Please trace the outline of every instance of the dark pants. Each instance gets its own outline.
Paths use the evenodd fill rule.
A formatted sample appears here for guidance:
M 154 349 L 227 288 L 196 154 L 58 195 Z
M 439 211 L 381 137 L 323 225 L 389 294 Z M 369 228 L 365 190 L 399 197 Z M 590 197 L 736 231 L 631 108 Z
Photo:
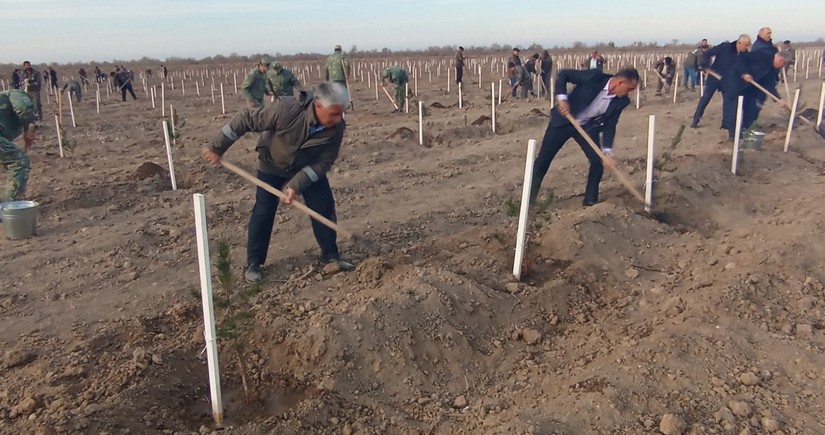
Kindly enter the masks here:
M 264 264 L 266 259 L 279 201 L 277 197 L 258 187 L 256 191 L 256 201 L 250 219 L 248 229 L 247 260 L 248 264 Z M 303 197 L 306 205 L 331 221 L 336 222 L 335 203 L 327 177 L 322 177 L 303 192 Z M 324 258 L 338 258 L 337 235 L 335 231 L 312 219 L 311 223 L 314 235 Z M 277 189 L 281 190 L 290 179 L 259 171 L 256 176 L 261 180 Z
M 584 199 L 586 203 L 598 203 L 599 184 L 602 178 L 604 169 L 602 160 L 581 135 L 576 130 L 572 124 L 566 124 L 561 126 L 555 127 L 548 125 L 538 156 L 534 164 L 531 191 L 531 201 L 535 200 L 538 195 L 542 181 L 548 170 L 553 159 L 567 141 L 572 138 L 577 142 L 588 159 L 590 163 Z M 600 127 L 584 129 L 600 148 Z
M 704 93 L 697 105 L 693 118 L 693 124 L 698 124 L 703 116 L 707 106 L 713 97 L 717 90 L 720 90 L 720 81 L 712 76 L 708 76 L 705 85 Z
M 127 82 L 126 84 L 121 87 L 122 97 L 122 101 L 126 101 L 126 96 L 127 90 L 131 95 L 135 101 L 137 98 L 134 92 L 131 82 Z
M 462 82 L 463 77 L 463 73 L 464 67 L 461 65 L 457 65 L 456 68 L 456 82 L 457 84 Z
M 743 131 L 750 128 L 758 117 L 763 103 L 759 101 L 759 94 L 765 95 L 755 87 L 749 86 L 743 93 L 742 123 L 741 128 Z M 729 133 L 729 139 L 735 138 L 736 118 L 736 114 L 739 95 L 735 94 L 732 95 L 724 94 L 723 105 L 723 128 L 727 129 Z
M 545 94 L 548 94 L 553 91 L 550 88 L 550 82 L 551 74 L 549 73 L 542 72 L 540 75 L 542 83 L 543 83 L 543 90 Z

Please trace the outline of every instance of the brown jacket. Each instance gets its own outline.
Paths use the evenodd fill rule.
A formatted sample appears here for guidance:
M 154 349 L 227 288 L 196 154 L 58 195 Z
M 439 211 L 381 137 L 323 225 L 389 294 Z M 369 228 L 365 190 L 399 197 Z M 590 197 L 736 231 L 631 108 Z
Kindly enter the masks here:
M 285 97 L 277 100 L 262 108 L 249 108 L 238 113 L 211 141 L 211 149 L 222 156 L 236 140 L 248 132 L 262 132 L 255 149 L 259 152 L 259 169 L 264 172 L 290 179 L 285 187 L 301 192 L 328 172 L 338 156 L 346 125 L 343 120 L 331 128 L 325 128 L 310 135 L 310 128 L 317 125 L 312 97 L 302 104 L 294 98 Z

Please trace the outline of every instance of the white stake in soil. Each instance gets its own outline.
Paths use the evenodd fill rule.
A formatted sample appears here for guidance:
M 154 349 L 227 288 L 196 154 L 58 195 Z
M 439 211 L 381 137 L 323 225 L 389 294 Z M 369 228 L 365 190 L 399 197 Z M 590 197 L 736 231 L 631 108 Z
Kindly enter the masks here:
M 59 152 L 60 157 L 64 157 L 64 153 L 63 148 L 61 131 L 60 126 L 59 117 L 56 113 L 55 116 L 55 122 L 57 133 Z
M 495 135 L 496 129 L 496 96 L 495 83 L 491 81 L 491 115 L 492 127 L 492 131 Z
M 822 123 L 823 113 L 823 109 L 825 105 L 825 83 L 823 83 L 821 87 L 820 100 L 819 98 L 818 114 L 816 124 L 816 128 L 819 129 Z
M 532 175 L 535 157 L 536 140 L 530 138 L 528 145 L 524 177 L 524 181 L 520 211 L 514 262 L 513 273 L 516 280 L 520 280 L 524 254 L 526 247 L 526 233 L 528 221 L 530 195 L 532 180 Z
M 651 213 L 652 209 L 653 185 L 654 181 L 654 147 L 655 125 L 655 115 L 649 115 L 648 143 L 646 175 L 645 194 L 645 208 L 646 212 Z
M 163 119 L 162 124 L 166 148 L 171 182 L 173 191 L 176 191 L 177 189 L 175 174 L 173 159 L 168 127 L 168 121 L 164 120 Z
M 225 115 L 226 113 L 225 106 L 224 91 L 223 87 L 223 83 L 221 83 L 220 86 L 220 94 L 221 102 L 222 114 Z
M 742 126 L 743 96 L 739 96 L 738 100 L 735 131 L 733 153 L 731 171 L 733 175 L 737 175 L 737 169 L 739 149 Z
M 462 109 L 463 107 L 463 100 L 462 87 L 462 83 L 459 82 L 458 85 L 458 97 L 459 109 Z
M 73 129 L 77 127 L 76 122 L 75 115 L 73 109 L 73 104 L 71 96 L 71 91 L 70 93 L 67 89 L 66 95 L 68 102 Z
M 423 134 L 423 102 L 419 100 L 418 114 L 419 116 L 419 145 L 424 145 Z
M 798 87 L 795 91 L 789 120 L 788 127 L 784 144 L 784 152 L 788 152 L 794 120 L 795 119 L 800 95 L 800 90 Z
M 161 85 L 161 102 L 162 112 L 162 116 L 165 117 L 165 85 L 163 82 Z
M 201 289 L 202 305 L 204 320 L 204 334 L 206 346 L 213 421 L 219 425 L 223 422 L 223 414 L 222 397 L 220 383 L 220 372 L 216 337 L 216 333 L 211 276 L 211 269 L 206 218 L 205 203 L 203 194 L 193 194 L 195 220 Z

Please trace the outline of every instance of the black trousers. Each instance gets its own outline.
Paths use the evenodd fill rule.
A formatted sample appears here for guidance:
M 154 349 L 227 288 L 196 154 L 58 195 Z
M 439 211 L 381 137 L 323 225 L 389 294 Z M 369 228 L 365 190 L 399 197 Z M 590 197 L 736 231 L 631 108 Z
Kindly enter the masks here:
M 247 259 L 248 264 L 264 264 L 267 257 L 270 242 L 279 201 L 277 197 L 258 187 L 256 191 L 256 201 L 249 221 L 248 230 Z M 327 177 L 321 177 L 302 193 L 306 205 L 331 221 L 336 222 L 334 198 Z M 337 244 L 337 232 L 311 218 L 311 223 L 314 235 L 324 258 L 337 258 L 339 254 Z M 272 174 L 258 171 L 256 176 L 261 180 L 281 191 L 289 179 Z
M 122 86 L 121 90 L 122 94 L 122 101 L 126 101 L 126 96 L 127 90 L 131 95 L 135 101 L 137 98 L 133 89 L 131 82 L 127 82 L 126 84 Z
M 462 82 L 463 76 L 464 67 L 461 65 L 457 65 L 456 68 L 456 82 L 457 84 Z
M 590 163 L 584 198 L 584 202 L 594 203 L 598 202 L 599 186 L 604 170 L 603 162 L 599 156 L 576 130 L 572 124 L 567 124 L 556 127 L 548 124 L 539 153 L 534 163 L 531 191 L 531 202 L 537 198 L 542 181 L 549 169 L 551 162 L 567 141 L 572 138 L 577 142 L 588 159 Z M 600 138 L 601 126 L 584 129 L 597 145 L 601 148 Z
M 697 105 L 693 118 L 693 124 L 698 124 L 703 116 L 707 106 L 716 92 L 720 90 L 720 81 L 712 76 L 708 76 L 705 84 L 705 88 L 703 96 L 700 99 Z

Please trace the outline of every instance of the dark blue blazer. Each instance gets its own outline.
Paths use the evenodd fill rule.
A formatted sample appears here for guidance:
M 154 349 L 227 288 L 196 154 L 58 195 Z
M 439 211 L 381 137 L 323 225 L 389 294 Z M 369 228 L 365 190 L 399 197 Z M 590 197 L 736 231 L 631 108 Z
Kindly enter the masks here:
M 744 74 L 750 74 L 755 81 L 764 87 L 774 95 L 777 95 L 776 84 L 776 70 L 773 66 L 774 54 L 769 50 L 758 50 L 740 54 L 737 58 L 737 62 L 724 74 L 722 81 L 722 89 L 723 93 L 731 95 L 742 95 L 749 84 L 740 78 Z
M 737 51 L 735 42 L 723 42 L 711 48 L 704 54 L 701 66 L 703 68 L 707 68 L 709 64 L 711 69 L 720 75 L 724 76 L 727 70 L 736 63 L 739 54 Z M 710 58 L 716 56 L 712 64 L 710 64 Z
M 597 70 L 582 70 L 564 69 L 559 71 L 555 86 L 556 95 L 563 94 L 567 95 L 571 114 L 574 118 L 591 104 L 603 89 L 612 76 Z M 595 129 L 603 133 L 603 147 L 612 149 L 619 117 L 622 111 L 630 102 L 630 98 L 616 96 L 611 101 L 605 113 L 601 116 L 589 122 L 584 128 L 591 130 Z M 571 124 L 554 106 L 551 113 L 550 127 L 558 127 Z M 573 91 L 568 94 L 567 89 L 567 84 L 575 84 Z

